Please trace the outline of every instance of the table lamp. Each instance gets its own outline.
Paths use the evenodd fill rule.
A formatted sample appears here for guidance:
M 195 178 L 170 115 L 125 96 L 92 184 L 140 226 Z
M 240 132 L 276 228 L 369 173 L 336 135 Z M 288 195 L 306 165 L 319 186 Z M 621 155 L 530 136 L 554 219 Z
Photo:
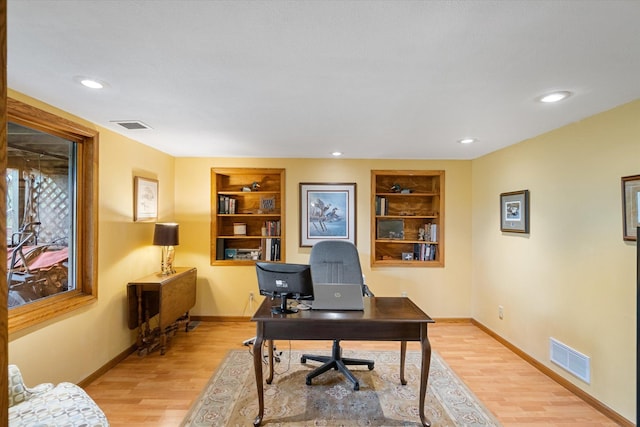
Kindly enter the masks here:
M 175 255 L 174 245 L 175 246 L 179 245 L 179 224 L 175 223 L 156 223 L 154 233 L 153 244 L 156 245 L 162 246 L 162 254 L 161 275 L 169 275 L 175 273 L 175 269 L 173 267 L 173 263 Z

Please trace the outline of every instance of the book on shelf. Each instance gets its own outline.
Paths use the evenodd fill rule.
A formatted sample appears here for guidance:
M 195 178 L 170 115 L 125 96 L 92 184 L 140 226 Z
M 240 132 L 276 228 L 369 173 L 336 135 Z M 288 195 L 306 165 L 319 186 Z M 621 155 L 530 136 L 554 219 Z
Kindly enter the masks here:
M 280 239 L 276 238 L 264 238 L 263 241 L 263 249 L 262 251 L 264 261 L 280 261 Z
M 376 196 L 376 215 L 380 216 L 384 216 L 388 215 L 388 200 L 386 197 L 380 196 Z
M 223 195 L 219 195 L 218 206 L 218 214 L 236 214 L 236 204 L 237 202 L 235 198 L 228 196 Z
M 264 230 L 265 228 L 263 235 L 270 236 L 279 236 L 281 231 L 280 226 L 280 221 L 278 220 L 270 220 L 264 222 Z
M 438 228 L 437 224 L 433 223 L 426 223 L 424 226 L 425 233 L 424 240 L 430 242 L 437 242 L 438 240 L 438 232 L 437 228 Z
M 414 250 L 413 254 L 414 256 L 414 260 L 423 261 L 432 261 L 436 259 L 437 245 L 425 243 L 414 243 Z

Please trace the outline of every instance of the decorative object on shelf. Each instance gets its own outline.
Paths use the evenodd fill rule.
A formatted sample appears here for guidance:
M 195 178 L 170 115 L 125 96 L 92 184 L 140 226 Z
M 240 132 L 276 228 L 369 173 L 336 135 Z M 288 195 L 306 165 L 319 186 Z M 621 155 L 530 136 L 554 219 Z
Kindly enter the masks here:
M 402 259 L 405 261 L 411 261 L 414 259 L 414 255 L 413 253 L 403 252 L 402 255 Z
M 377 239 L 397 239 L 401 240 L 404 239 L 404 220 L 398 219 L 382 219 L 378 221 Z
M 396 193 L 407 194 L 411 194 L 412 192 L 413 191 L 409 188 L 402 188 L 401 184 L 395 183 L 390 187 L 391 192 Z
M 529 190 L 521 190 L 519 191 L 509 192 L 500 194 L 500 210 L 501 224 L 500 229 L 504 232 L 529 233 Z
M 246 223 L 234 223 L 233 225 L 233 229 L 234 235 L 246 235 Z
M 153 244 L 156 245 L 162 246 L 162 252 L 161 275 L 168 275 L 176 273 L 173 264 L 175 253 L 174 245 L 175 246 L 179 245 L 179 224 L 175 223 L 156 223 L 154 233 Z
M 268 197 L 264 196 L 260 198 L 260 208 L 258 212 L 259 213 L 269 213 L 274 211 L 276 206 L 276 200 L 274 196 Z
M 636 175 L 632 176 L 622 177 L 622 197 L 623 219 L 623 240 L 633 241 L 637 241 L 637 228 L 640 223 L 640 175 Z
M 134 222 L 152 222 L 157 220 L 158 212 L 158 181 L 154 179 L 150 179 L 136 176 L 134 179 Z
M 300 247 L 306 247 L 313 246 L 316 242 L 324 240 L 346 240 L 356 244 L 356 183 L 300 183 Z
M 254 181 L 251 185 L 242 187 L 242 191 L 245 192 L 258 191 L 260 188 L 260 184 L 256 181 Z

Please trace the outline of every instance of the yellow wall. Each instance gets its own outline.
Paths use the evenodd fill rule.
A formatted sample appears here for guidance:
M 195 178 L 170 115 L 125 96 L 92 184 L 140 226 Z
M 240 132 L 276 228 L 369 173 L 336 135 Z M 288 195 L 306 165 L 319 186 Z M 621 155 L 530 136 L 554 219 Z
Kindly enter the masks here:
M 348 160 L 330 159 L 228 159 L 177 158 L 176 163 L 176 218 L 180 223 L 181 243 L 176 252 L 176 264 L 197 266 L 199 275 L 197 304 L 192 314 L 207 316 L 250 316 L 253 312 L 248 303 L 249 292 L 257 293 L 256 273 L 254 267 L 210 266 L 210 222 L 211 208 L 210 195 L 211 167 L 269 167 L 286 169 L 286 262 L 308 263 L 309 248 L 299 248 L 299 182 L 355 182 L 357 198 L 357 244 L 366 281 L 377 296 L 399 296 L 404 290 L 420 306 L 433 317 L 470 317 L 470 296 L 471 192 L 471 161 Z M 372 169 L 441 169 L 446 171 L 445 184 L 445 232 L 446 236 L 445 255 L 445 268 L 370 268 L 370 182 Z
M 472 188 L 473 235 L 472 316 L 515 345 L 629 419 L 635 419 L 635 339 L 636 299 L 635 242 L 624 242 L 622 238 L 621 177 L 640 173 L 640 100 L 548 133 L 473 161 Z M 530 190 L 530 235 L 500 233 L 499 193 L 523 189 Z M 591 385 L 575 378 L 549 362 L 549 336 L 557 339 L 591 358 Z M 504 306 L 504 320 L 498 319 L 498 305 Z
M 99 131 L 99 202 L 98 301 L 94 304 L 51 321 L 19 332 L 9 337 L 9 363 L 15 363 L 20 366 L 28 384 L 34 385 L 41 382 L 80 381 L 86 378 L 129 347 L 135 342 L 135 332 L 127 329 L 126 284 L 131 280 L 159 270 L 161 255 L 160 248 L 151 246 L 154 223 L 133 223 L 133 177 L 137 175 L 159 180 L 159 202 L 160 220 L 173 220 L 174 211 L 174 159 L 167 155 L 12 91 L 9 96 L 72 120 Z

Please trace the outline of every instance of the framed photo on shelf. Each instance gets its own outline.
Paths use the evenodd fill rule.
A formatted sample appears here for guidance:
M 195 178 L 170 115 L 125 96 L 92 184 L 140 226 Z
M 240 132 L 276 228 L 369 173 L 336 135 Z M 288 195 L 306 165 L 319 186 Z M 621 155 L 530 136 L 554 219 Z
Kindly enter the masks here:
M 324 240 L 347 240 L 356 245 L 356 183 L 300 183 L 300 247 L 312 247 L 316 242 Z
M 400 219 L 379 219 L 377 225 L 377 239 L 404 240 L 404 220 Z
M 157 221 L 158 215 L 158 180 L 136 176 L 134 179 L 134 222 L 152 222 Z
M 637 241 L 637 228 L 640 222 L 640 175 L 636 175 L 632 176 L 622 177 L 622 198 L 623 220 L 623 240 L 633 241 Z
M 500 228 L 502 232 L 529 233 L 529 190 L 521 190 L 519 191 L 509 192 L 500 194 L 500 215 L 501 221 Z

